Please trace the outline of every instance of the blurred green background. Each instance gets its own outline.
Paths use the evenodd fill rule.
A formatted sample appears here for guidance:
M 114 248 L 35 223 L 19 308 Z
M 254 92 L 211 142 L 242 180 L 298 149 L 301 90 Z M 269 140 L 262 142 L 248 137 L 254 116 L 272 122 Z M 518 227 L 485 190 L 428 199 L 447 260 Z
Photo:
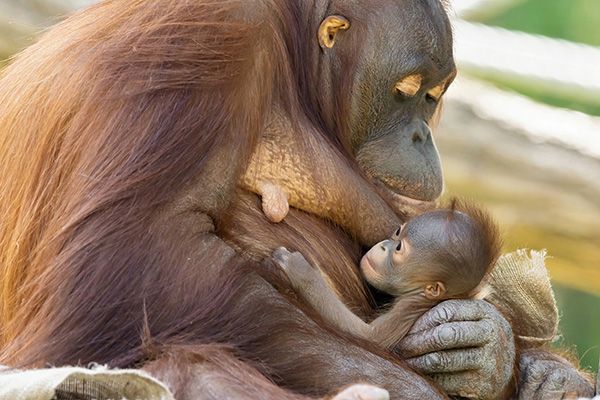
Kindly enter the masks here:
M 538 34 L 561 39 L 598 46 L 600 46 L 600 2 L 596 0 L 527 0 L 515 2 L 512 6 L 492 16 L 474 13 L 467 19 L 483 22 L 489 25 L 503 27 L 509 29 Z
M 488 121 L 450 98 L 440 125 L 437 140 L 444 163 L 448 196 L 459 195 L 476 199 L 489 207 L 501 224 L 506 238 L 505 251 L 521 248 L 548 249 L 550 257 L 548 262 L 561 312 L 561 344 L 573 349 L 581 358 L 582 365 L 591 370 L 597 370 L 600 346 L 600 179 L 592 178 L 600 175 L 600 160 L 551 143 L 541 143 L 513 132 L 500 124 Z M 489 0 L 461 15 L 464 20 L 591 45 L 600 47 L 600 0 Z M 43 28 L 58 20 L 58 16 L 85 4 L 87 0 L 0 0 L 0 68 L 6 59 L 33 41 Z M 600 96 L 580 96 L 578 89 L 555 91 L 526 79 L 503 73 L 464 68 L 460 71 L 463 76 L 488 82 L 500 89 L 522 94 L 544 104 L 580 111 L 590 115 L 600 116 Z
M 596 46 L 600 46 L 600 0 L 517 0 L 496 12 L 490 7 L 483 7 L 468 14 L 468 19 L 475 22 L 479 22 L 512 30 L 519 31 Z M 537 86 L 526 79 L 520 79 L 496 73 L 474 75 L 490 81 L 502 88 L 513 90 L 548 104 L 577 110 L 594 115 L 600 115 L 600 96 L 590 99 L 583 100 L 576 92 L 555 94 Z

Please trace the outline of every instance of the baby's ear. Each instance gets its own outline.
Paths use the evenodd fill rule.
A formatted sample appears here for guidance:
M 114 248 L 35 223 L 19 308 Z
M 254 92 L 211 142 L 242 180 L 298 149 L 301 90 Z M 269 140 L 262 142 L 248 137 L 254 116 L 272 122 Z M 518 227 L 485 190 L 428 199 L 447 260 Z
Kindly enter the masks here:
M 426 286 L 424 291 L 425 297 L 431 300 L 438 300 L 442 298 L 446 292 L 446 290 L 445 286 L 441 281 L 440 283 L 439 281 L 432 284 L 430 284 Z

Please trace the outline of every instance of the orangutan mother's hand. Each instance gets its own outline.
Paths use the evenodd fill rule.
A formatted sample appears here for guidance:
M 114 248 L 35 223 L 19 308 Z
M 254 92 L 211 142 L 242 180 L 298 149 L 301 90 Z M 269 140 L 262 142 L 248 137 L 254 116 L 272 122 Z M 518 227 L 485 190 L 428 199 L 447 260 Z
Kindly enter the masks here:
M 594 396 L 594 387 L 589 377 L 581 373 L 570 363 L 564 358 L 541 349 L 523 350 L 520 360 L 520 378 L 518 400 L 558 400 L 568 398 L 588 398 Z
M 505 318 L 489 303 L 479 300 L 452 300 L 441 303 L 430 310 L 417 321 L 409 333 L 401 342 L 398 349 L 409 365 L 419 372 L 430 376 L 450 395 L 482 399 L 495 399 L 506 390 L 511 382 L 515 360 L 515 349 L 512 330 Z

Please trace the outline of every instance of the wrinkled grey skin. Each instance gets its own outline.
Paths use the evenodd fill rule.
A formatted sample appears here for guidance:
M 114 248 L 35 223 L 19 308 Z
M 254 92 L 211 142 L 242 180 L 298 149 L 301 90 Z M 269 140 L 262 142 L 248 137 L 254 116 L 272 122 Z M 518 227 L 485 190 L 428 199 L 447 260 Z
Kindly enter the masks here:
M 400 343 L 399 350 L 413 368 L 423 374 L 431 376 L 448 394 L 471 398 L 486 399 L 494 399 L 507 387 L 512 377 L 515 354 L 513 335 L 510 325 L 494 307 L 485 301 L 477 300 L 450 300 L 437 305 L 417 321 L 409 333 Z
M 518 396 L 518 400 L 550 400 L 567 398 L 588 397 L 594 396 L 594 387 L 583 375 L 574 370 L 570 363 L 561 357 L 539 350 L 523 351 L 520 361 L 520 388 Z

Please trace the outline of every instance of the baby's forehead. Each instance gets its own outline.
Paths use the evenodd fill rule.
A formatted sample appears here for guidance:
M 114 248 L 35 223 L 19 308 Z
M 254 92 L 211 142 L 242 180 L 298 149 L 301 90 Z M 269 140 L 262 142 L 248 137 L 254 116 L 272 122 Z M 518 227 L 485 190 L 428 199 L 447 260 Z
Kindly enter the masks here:
M 421 238 L 433 241 L 437 238 L 441 240 L 445 238 L 444 233 L 452 230 L 458 233 L 467 234 L 476 227 L 473 221 L 466 213 L 454 210 L 434 210 L 416 216 L 409 220 L 402 231 L 402 235 L 415 239 Z

